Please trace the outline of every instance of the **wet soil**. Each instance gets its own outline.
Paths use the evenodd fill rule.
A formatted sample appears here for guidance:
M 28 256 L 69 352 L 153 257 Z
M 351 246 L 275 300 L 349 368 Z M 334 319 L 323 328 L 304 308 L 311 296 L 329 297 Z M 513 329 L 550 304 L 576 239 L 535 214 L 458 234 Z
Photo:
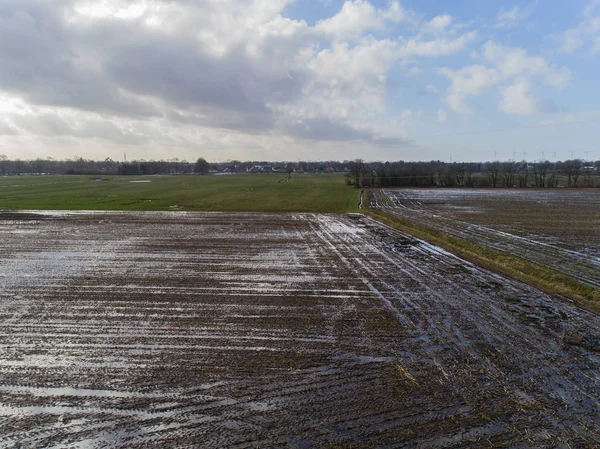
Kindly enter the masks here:
M 600 189 L 385 189 L 371 195 L 371 206 L 383 209 L 390 213 L 421 223 L 451 235 L 457 236 L 481 245 L 512 254 L 564 273 L 593 286 L 600 287 Z
M 595 447 L 600 445 L 600 318 L 529 287 L 482 270 L 443 251 L 360 215 L 172 213 L 71 213 L 35 212 L 44 218 L 36 221 L 33 211 L 20 219 L 0 219 L 0 447 L 515 447 Z

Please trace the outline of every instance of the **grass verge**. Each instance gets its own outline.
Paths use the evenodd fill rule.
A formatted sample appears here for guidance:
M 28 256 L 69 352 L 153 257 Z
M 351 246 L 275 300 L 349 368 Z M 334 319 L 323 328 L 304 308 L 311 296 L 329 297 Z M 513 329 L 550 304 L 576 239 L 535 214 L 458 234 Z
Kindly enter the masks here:
M 600 289 L 594 287 L 581 282 L 569 276 L 533 262 L 528 261 L 519 257 L 479 245 L 464 239 L 446 234 L 422 224 L 375 209 L 364 207 L 363 212 L 367 215 L 383 223 L 440 247 L 468 261 L 516 280 L 524 282 L 546 293 L 569 299 L 579 306 L 600 315 Z M 369 204 L 366 199 L 364 204 Z

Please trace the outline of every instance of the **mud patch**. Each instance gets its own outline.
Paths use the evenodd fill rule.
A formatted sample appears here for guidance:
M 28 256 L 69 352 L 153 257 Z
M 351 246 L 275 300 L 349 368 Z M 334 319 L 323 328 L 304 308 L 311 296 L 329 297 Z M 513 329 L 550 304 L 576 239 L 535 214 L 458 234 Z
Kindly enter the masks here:
M 600 358 L 597 351 L 599 318 L 523 285 L 479 269 L 443 251 L 360 215 L 60 212 L 43 214 L 33 234 L 18 232 L 29 225 L 21 219 L 4 221 L 0 231 L 0 435 L 1 447 L 111 446 L 152 447 L 196 446 L 209 447 L 448 447 L 491 446 L 544 447 L 580 443 L 585 448 L 599 444 Z

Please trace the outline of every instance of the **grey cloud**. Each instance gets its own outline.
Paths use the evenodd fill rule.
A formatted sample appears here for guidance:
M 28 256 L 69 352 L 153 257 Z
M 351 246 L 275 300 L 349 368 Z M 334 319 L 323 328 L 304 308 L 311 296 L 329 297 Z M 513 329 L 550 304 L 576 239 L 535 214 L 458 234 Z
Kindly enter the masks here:
M 184 39 L 165 40 L 160 36 L 147 33 L 138 37 L 137 41 L 115 49 L 106 62 L 106 71 L 117 84 L 134 93 L 158 97 L 172 107 L 184 110 L 197 120 L 207 125 L 246 130 L 273 128 L 273 113 L 269 105 L 289 102 L 301 93 L 305 76 L 300 72 L 283 73 L 279 70 L 261 70 L 261 61 L 253 61 L 239 48 L 220 58 L 209 55 L 191 41 Z M 174 111 L 171 115 L 177 117 Z
M 0 83 L 0 89 L 16 94 L 35 104 L 70 107 L 91 111 L 143 117 L 161 114 L 153 105 L 125 95 L 103 75 L 102 70 L 94 66 L 86 58 L 84 49 L 77 48 L 65 25 L 61 9 L 46 2 L 20 1 L 16 2 L 10 0 L 0 6 Z
M 13 127 L 6 123 L 2 121 L 0 121 L 0 136 L 4 136 L 17 135 L 19 134 L 17 130 Z
M 324 117 L 310 119 L 289 121 L 283 125 L 284 132 L 295 137 L 307 139 L 318 140 L 344 141 L 365 140 L 370 140 L 373 136 L 369 132 L 358 130 L 347 124 Z
M 254 52 L 247 50 L 245 41 L 236 46 L 233 40 L 228 43 L 227 50 L 218 56 L 198 39 L 197 33 L 204 30 L 225 36 L 238 30 L 210 29 L 212 16 L 219 18 L 218 10 L 212 15 L 204 12 L 204 3 L 184 0 L 163 0 L 190 8 L 191 13 L 179 30 L 164 31 L 147 26 L 142 20 L 123 20 L 112 18 L 98 18 L 67 21 L 68 12 L 76 0 L 53 2 L 41 0 L 0 0 L 0 91 L 9 92 L 35 105 L 71 108 L 115 117 L 141 119 L 161 117 L 166 120 L 153 120 L 149 123 L 196 125 L 228 129 L 254 134 L 275 130 L 300 138 L 330 141 L 363 141 L 385 145 L 406 145 L 401 139 L 380 140 L 373 132 L 357 129 L 339 119 L 324 117 L 300 122 L 293 119 L 295 108 L 287 108 L 306 96 L 315 95 L 316 103 L 330 100 L 329 96 L 313 92 L 316 74 L 299 52 L 316 45 L 322 37 L 305 24 L 294 22 L 290 32 L 269 31 L 268 27 L 252 35 L 256 40 Z M 15 117 L 16 126 L 31 133 L 46 136 L 69 136 L 104 139 L 122 143 L 142 143 L 148 140 L 160 140 L 161 133 L 136 132 L 115 125 L 116 121 L 93 120 L 84 116 L 75 126 L 58 115 L 50 113 Z M 350 89 L 338 95 L 355 96 L 357 89 Z M 398 87 L 388 80 L 386 89 Z M 302 111 L 297 115 L 311 115 L 312 111 Z
M 412 141 L 399 138 L 383 138 L 378 136 L 373 132 L 369 130 L 358 129 L 349 124 L 324 117 L 298 121 L 292 121 L 284 125 L 284 131 L 288 134 L 299 138 L 316 140 L 348 142 L 351 141 L 364 141 L 384 146 L 399 146 L 403 147 L 414 146 Z
M 87 119 L 82 121 L 75 126 L 55 114 L 47 113 L 43 114 L 21 115 L 15 114 L 10 117 L 17 127 L 30 133 L 41 136 L 52 137 L 62 137 L 66 136 L 84 138 L 98 138 L 121 144 L 139 144 L 148 142 L 148 138 L 142 135 L 117 127 L 110 121 L 98 119 Z
M 11 118 L 17 127 L 33 134 L 44 136 L 61 136 L 75 133 L 72 127 L 58 116 L 54 114 L 26 115 L 20 115 L 14 114 Z
M 9 0 L 0 10 L 0 89 L 11 92 L 34 104 L 67 107 L 122 116 L 143 117 L 165 115 L 178 118 L 177 109 L 182 110 L 204 125 L 243 130 L 271 129 L 274 125 L 272 109 L 268 105 L 286 103 L 301 95 L 307 76 L 300 70 L 285 70 L 285 58 L 296 53 L 299 45 L 304 45 L 308 37 L 300 38 L 298 42 L 277 36 L 266 37 L 262 43 L 263 60 L 252 59 L 240 48 L 233 48 L 224 57 L 215 57 L 188 33 L 174 34 L 160 33 L 138 23 L 111 19 L 97 19 L 84 24 L 67 24 L 61 8 L 42 2 L 18 2 Z M 140 97 L 157 99 L 163 112 L 150 101 L 143 101 Z

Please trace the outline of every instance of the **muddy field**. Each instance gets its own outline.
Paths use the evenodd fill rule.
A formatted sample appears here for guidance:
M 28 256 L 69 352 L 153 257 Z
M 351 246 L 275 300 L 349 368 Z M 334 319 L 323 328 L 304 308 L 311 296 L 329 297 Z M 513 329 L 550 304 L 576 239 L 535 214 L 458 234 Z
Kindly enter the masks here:
M 458 236 L 485 246 L 519 256 L 562 272 L 594 286 L 600 287 L 600 189 L 521 189 L 517 190 L 495 189 L 387 189 L 371 194 L 371 206 L 381 208 L 389 212 L 427 225 L 450 234 Z
M 481 270 L 436 248 L 385 227 L 361 215 L 161 213 L 30 213 L 0 215 L 0 447 L 382 447 L 596 447 L 600 442 L 600 318 L 527 287 Z

